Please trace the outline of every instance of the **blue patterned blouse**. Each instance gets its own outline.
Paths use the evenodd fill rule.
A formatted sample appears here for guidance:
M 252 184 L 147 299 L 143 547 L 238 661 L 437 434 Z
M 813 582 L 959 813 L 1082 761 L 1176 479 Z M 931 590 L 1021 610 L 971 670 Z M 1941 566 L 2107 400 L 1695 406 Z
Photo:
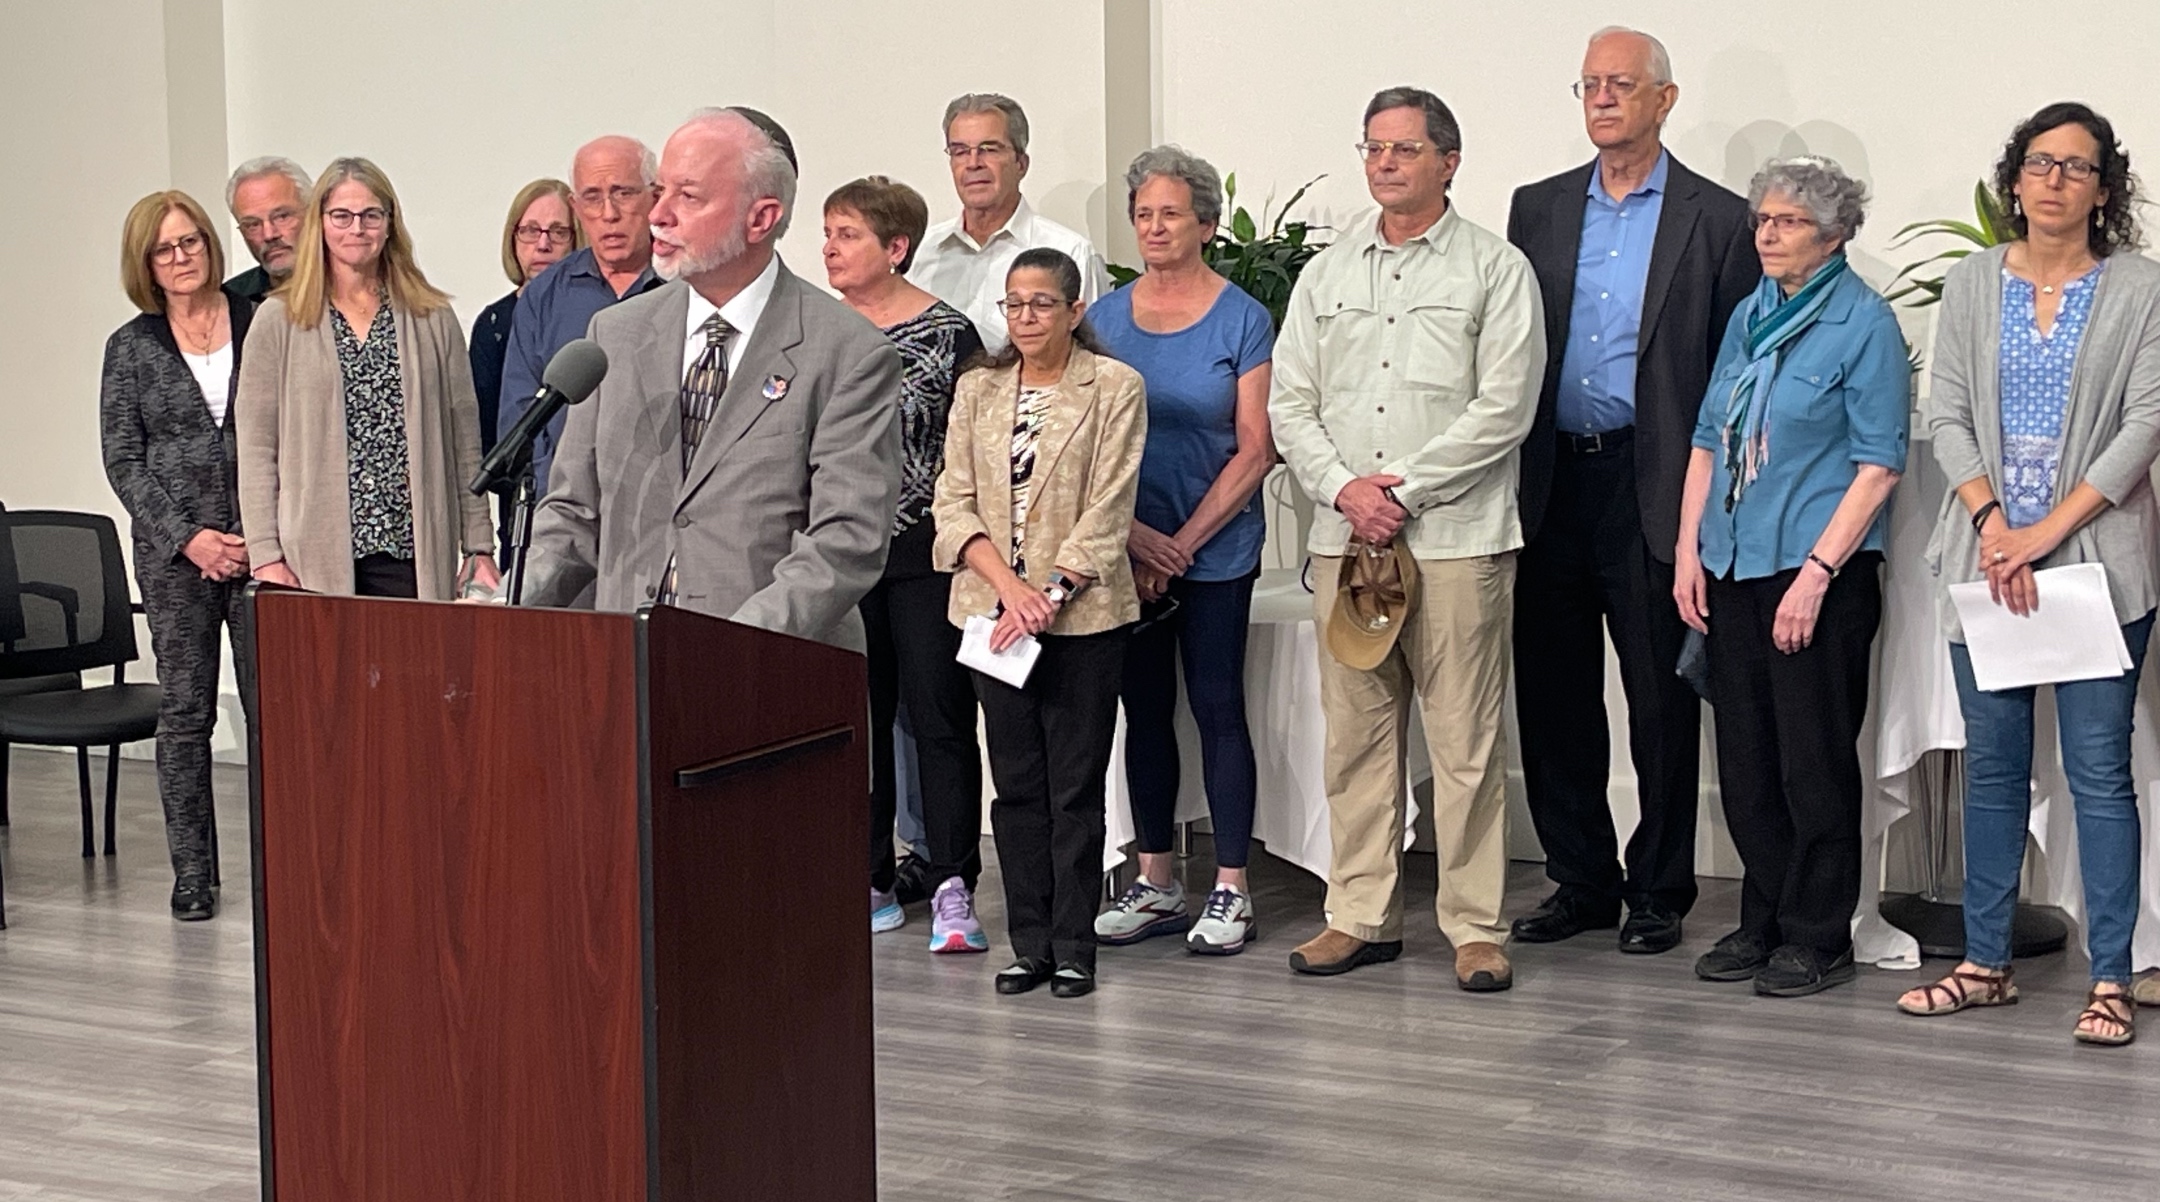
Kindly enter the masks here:
M 2044 336 L 2039 332 L 2035 312 L 2036 286 L 2004 271 L 2001 311 L 1999 378 L 2001 413 L 2003 513 L 2010 527 L 2026 527 L 2045 517 L 2054 506 L 2063 422 L 2079 346 L 2090 316 L 2101 268 L 2097 267 L 2065 285 L 2053 328 Z

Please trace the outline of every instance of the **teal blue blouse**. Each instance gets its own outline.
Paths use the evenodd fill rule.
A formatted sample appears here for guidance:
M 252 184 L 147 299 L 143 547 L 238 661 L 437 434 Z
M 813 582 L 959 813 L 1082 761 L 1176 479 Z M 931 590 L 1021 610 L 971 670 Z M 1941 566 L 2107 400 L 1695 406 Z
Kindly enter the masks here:
M 1749 305 L 1738 306 L 1728 323 L 1710 385 L 1701 406 L 1692 445 L 1713 452 L 1713 477 L 1700 528 L 1700 559 L 1707 574 L 1737 580 L 1761 578 L 1802 565 L 1864 463 L 1903 473 L 1908 448 L 1911 374 L 1905 345 L 1889 303 L 1849 269 L 1833 286 L 1818 321 L 1787 348 L 1771 389 L 1767 461 L 1730 513 L 1724 507 L 1730 481 L 1721 448 L 1729 398 L 1746 361 L 1744 344 Z M 1858 550 L 1882 550 L 1888 508 L 1885 504 Z

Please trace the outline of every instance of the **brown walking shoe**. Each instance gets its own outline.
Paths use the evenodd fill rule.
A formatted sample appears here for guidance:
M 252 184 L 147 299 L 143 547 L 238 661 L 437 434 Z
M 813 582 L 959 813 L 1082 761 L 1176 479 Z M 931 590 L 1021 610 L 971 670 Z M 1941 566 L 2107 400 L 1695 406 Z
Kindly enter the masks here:
M 1469 992 L 1498 992 L 1510 989 L 1512 984 L 1512 967 L 1501 946 L 1492 942 L 1469 942 L 1456 948 L 1455 969 L 1459 987 Z
M 1331 928 L 1296 948 L 1289 955 L 1290 968 L 1299 973 L 1309 975 L 1339 975 L 1365 965 L 1389 962 L 1398 958 L 1402 949 L 1402 941 L 1367 942 Z

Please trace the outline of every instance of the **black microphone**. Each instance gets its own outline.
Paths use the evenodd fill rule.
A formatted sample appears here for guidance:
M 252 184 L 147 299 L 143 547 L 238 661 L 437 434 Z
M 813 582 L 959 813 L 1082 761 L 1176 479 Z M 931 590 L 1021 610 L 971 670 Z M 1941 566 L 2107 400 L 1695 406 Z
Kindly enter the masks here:
M 594 341 L 582 338 L 569 342 L 556 352 L 544 369 L 541 385 L 521 419 L 493 446 L 468 488 L 474 494 L 484 494 L 516 476 L 537 437 L 564 407 L 584 401 L 597 387 L 608 371 L 607 355 Z

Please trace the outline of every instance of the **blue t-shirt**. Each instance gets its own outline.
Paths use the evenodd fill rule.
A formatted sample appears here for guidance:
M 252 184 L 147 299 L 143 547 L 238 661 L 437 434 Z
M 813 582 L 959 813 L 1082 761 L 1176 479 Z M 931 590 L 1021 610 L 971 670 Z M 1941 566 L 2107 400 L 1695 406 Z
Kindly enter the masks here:
M 1133 321 L 1130 289 L 1109 293 L 1087 310 L 1087 321 L 1111 356 L 1140 372 L 1146 388 L 1148 425 L 1135 511 L 1136 520 L 1164 534 L 1175 534 L 1189 519 L 1237 450 L 1236 411 L 1238 378 L 1272 359 L 1273 328 L 1268 310 L 1237 286 L 1227 284 L 1204 316 L 1187 328 L 1168 334 L 1143 330 Z M 1265 520 L 1257 488 L 1252 498 L 1197 553 L 1185 579 L 1202 582 L 1238 579 L 1256 570 L 1265 537 Z

